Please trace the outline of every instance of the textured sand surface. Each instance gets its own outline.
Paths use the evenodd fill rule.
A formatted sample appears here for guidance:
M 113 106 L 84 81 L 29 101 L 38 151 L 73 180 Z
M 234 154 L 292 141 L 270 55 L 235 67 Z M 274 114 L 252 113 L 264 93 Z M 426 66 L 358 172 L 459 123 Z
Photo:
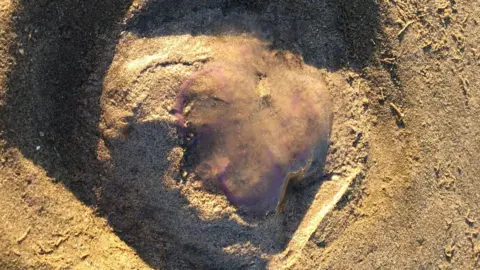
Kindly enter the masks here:
M 195 0 L 173 1 L 39 1 L 9 0 L 0 3 L 0 269 L 279 269 L 478 269 L 480 257 L 478 214 L 480 198 L 479 166 L 479 43 L 480 1 L 378 1 L 368 0 L 286 1 Z M 223 189 L 234 193 L 229 201 L 217 183 L 225 171 L 236 176 L 254 166 L 238 161 L 236 136 L 252 133 L 252 144 L 271 145 L 275 162 L 317 144 L 315 136 L 294 137 L 293 130 L 311 130 L 300 125 L 319 111 L 286 105 L 300 92 L 304 98 L 301 104 L 315 107 L 312 97 L 324 87 L 329 91 L 333 119 L 329 147 L 322 178 L 315 173 L 287 188 L 285 200 L 278 214 L 255 216 L 230 201 L 248 195 L 233 185 Z M 213 135 L 222 144 L 202 149 L 186 145 L 193 136 L 180 130 L 177 101 L 183 85 L 190 80 L 192 84 L 184 88 L 190 102 L 203 95 L 208 102 L 185 103 L 181 115 L 189 132 L 224 113 L 228 121 L 241 120 L 240 131 Z M 299 117 L 300 123 L 261 141 L 258 130 L 249 126 L 257 121 L 267 130 L 276 130 L 281 123 L 279 116 L 260 117 L 252 112 L 259 95 L 267 106 L 274 89 L 280 92 L 276 107 L 292 109 L 286 117 Z M 216 110 L 203 110 L 209 101 L 216 106 L 224 75 L 227 87 L 243 90 L 251 101 L 238 119 L 228 113 L 242 109 L 219 104 Z M 274 162 L 266 162 L 255 179 L 270 172 Z M 266 208 L 273 208 L 283 191 L 278 189 Z M 291 151 L 274 150 L 281 142 L 295 146 Z M 230 102 L 238 92 L 232 91 L 219 99 Z M 309 162 L 299 154 L 297 161 L 302 169 Z M 281 162 L 287 170 L 296 171 L 295 163 Z M 241 186 L 253 191 L 257 180 Z M 262 158 L 264 147 L 253 148 Z M 240 170 L 229 171 L 228 164 L 232 163 Z M 208 70 L 203 78 L 194 74 Z

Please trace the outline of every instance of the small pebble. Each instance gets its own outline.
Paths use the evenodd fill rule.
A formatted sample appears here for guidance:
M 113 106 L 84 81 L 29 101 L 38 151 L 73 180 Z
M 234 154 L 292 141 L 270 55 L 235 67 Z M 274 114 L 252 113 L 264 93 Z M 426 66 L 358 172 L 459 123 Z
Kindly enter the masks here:
M 223 208 L 219 205 L 218 205 L 214 208 L 213 213 L 216 214 L 220 214 L 222 212 Z

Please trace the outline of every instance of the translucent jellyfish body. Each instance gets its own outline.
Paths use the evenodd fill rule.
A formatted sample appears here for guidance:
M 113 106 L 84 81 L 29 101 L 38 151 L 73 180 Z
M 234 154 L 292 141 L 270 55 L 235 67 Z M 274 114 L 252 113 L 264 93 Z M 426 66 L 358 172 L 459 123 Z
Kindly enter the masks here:
M 175 108 L 172 112 L 175 116 L 181 135 L 187 139 L 186 150 L 188 155 L 195 156 L 194 169 L 203 180 L 217 185 L 231 202 L 252 212 L 263 213 L 277 210 L 284 200 L 286 188 L 292 180 L 301 180 L 308 177 L 319 180 L 327 154 L 332 118 L 328 92 L 317 71 L 309 68 L 296 59 L 283 53 L 269 51 L 260 47 L 252 47 L 230 53 L 228 57 L 212 60 L 186 78 L 178 91 Z

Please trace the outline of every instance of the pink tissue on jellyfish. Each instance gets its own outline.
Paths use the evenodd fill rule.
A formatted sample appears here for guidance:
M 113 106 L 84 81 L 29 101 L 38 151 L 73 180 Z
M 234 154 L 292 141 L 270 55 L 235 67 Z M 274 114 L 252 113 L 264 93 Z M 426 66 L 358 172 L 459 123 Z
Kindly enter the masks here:
M 261 205 L 266 203 L 265 207 L 272 208 L 268 201 L 278 202 L 279 190 L 283 184 L 286 176 L 285 172 L 281 165 L 273 162 L 273 157 L 270 152 L 268 160 L 266 160 L 265 165 L 269 168 L 262 174 L 260 179 L 236 179 L 239 173 L 238 170 L 233 163 L 229 163 L 227 167 L 221 173 L 217 174 L 217 178 L 220 184 L 222 190 L 225 194 L 228 200 L 238 205 L 242 205 L 248 207 Z M 239 166 L 240 169 L 249 169 Z
M 278 190 L 282 185 L 286 175 L 281 165 L 275 162 L 272 154 L 267 150 L 269 153 L 262 153 L 266 160 L 254 160 L 264 165 L 263 172 L 260 176 L 251 172 L 252 169 L 245 166 L 243 160 L 247 155 L 247 149 L 240 150 L 236 149 L 229 153 L 229 157 L 220 157 L 206 158 L 210 161 L 200 163 L 199 167 L 213 172 L 221 188 L 228 200 L 238 205 L 253 206 L 261 203 L 266 200 L 278 199 Z M 217 82 L 216 90 L 224 91 L 224 95 L 227 86 L 226 79 L 218 68 L 210 68 L 192 74 L 181 86 L 178 93 L 175 106 L 174 115 L 182 136 L 187 135 L 187 128 L 185 124 L 185 115 L 183 115 L 184 107 L 191 95 L 191 87 L 194 85 L 196 78 L 207 74 L 213 77 Z M 201 119 L 205 123 L 195 127 L 195 136 L 192 141 L 196 144 L 200 146 L 201 151 L 214 147 L 215 142 L 211 142 L 222 136 L 222 133 L 229 128 L 225 126 L 235 126 L 232 121 L 223 120 L 223 115 L 216 115 L 220 118 L 212 119 Z M 251 176 L 255 175 L 256 179 L 238 179 L 238 175 L 244 175 Z M 232 144 L 237 146 L 237 141 Z M 257 148 L 253 151 L 259 151 Z
M 196 79 L 204 75 L 213 75 L 217 82 L 220 82 L 218 89 L 224 91 L 227 87 L 226 79 L 221 72 L 219 66 L 213 66 L 193 73 L 182 83 L 176 96 L 174 109 L 171 112 L 173 115 L 182 135 L 186 135 L 186 130 L 185 117 L 183 114 L 184 107 L 187 101 L 188 92 L 195 82 Z
M 195 156 L 198 156 L 196 168 L 209 178 L 213 179 L 232 203 L 260 211 L 274 209 L 281 198 L 287 175 L 307 168 L 313 155 L 312 150 L 321 141 L 323 129 L 317 103 L 304 88 L 294 88 L 276 92 L 270 105 L 264 107 L 262 97 L 258 95 L 255 82 L 257 78 L 247 77 L 256 72 L 244 72 L 246 67 L 223 67 L 218 64 L 207 66 L 188 77 L 182 84 L 176 97 L 174 115 L 181 135 L 186 136 L 190 130 L 194 135 L 187 147 L 187 151 L 195 151 Z M 189 112 L 185 112 L 186 104 L 192 104 Z

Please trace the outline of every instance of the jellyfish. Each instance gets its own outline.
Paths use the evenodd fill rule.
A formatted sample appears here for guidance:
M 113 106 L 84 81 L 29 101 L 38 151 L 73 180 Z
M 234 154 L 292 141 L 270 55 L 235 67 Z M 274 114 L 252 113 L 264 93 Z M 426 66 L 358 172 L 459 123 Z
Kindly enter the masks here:
M 181 136 L 185 137 L 189 142 L 186 146 L 187 155 L 195 156 L 194 169 L 206 181 L 211 181 L 233 204 L 255 213 L 277 212 L 285 199 L 287 187 L 292 181 L 297 181 L 320 174 L 327 155 L 332 119 L 331 107 L 328 92 L 319 74 L 301 65 L 288 65 L 288 59 L 283 58 L 281 54 L 255 49 L 250 52 L 255 55 L 232 57 L 210 62 L 188 76 L 181 85 L 177 92 L 175 107 L 171 112 L 174 116 Z

